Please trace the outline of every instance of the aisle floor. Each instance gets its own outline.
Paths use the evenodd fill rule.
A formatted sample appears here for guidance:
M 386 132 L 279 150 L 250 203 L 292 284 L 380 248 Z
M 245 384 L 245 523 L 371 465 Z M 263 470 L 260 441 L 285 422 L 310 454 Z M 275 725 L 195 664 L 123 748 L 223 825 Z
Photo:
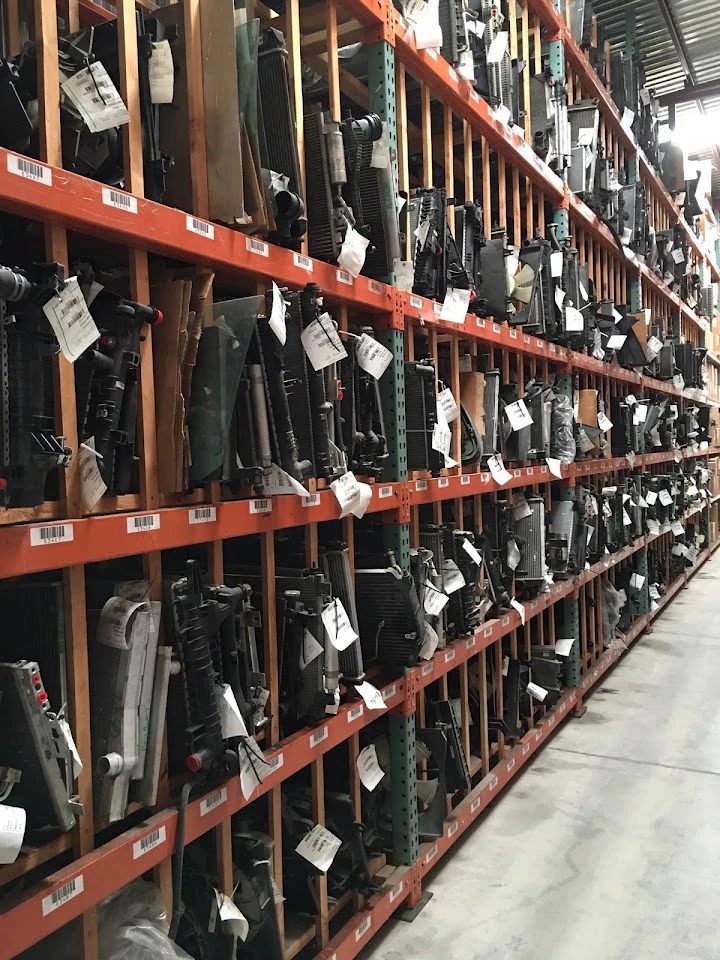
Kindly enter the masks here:
M 361 960 L 689 960 L 708 960 L 719 956 L 717 906 L 720 901 L 720 630 L 720 552 L 681 591 L 656 621 L 653 633 L 644 635 L 597 688 L 582 719 L 570 719 L 430 877 L 426 887 L 434 896 L 412 924 L 391 920 L 361 955 Z

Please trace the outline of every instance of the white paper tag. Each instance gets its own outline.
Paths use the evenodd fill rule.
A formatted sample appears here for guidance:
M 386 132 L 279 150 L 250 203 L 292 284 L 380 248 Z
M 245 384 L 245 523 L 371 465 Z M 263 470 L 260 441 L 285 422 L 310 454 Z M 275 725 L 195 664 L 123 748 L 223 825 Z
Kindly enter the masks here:
M 308 496 L 308 492 L 303 485 L 292 477 L 276 464 L 272 464 L 265 472 L 263 476 L 263 486 L 264 492 L 271 496 L 280 496 L 293 494 L 304 498 Z
M 602 432 L 606 432 L 612 429 L 613 425 L 609 419 L 604 412 L 600 411 L 597 415 L 597 420 L 598 426 Z
M 504 466 L 502 458 L 499 454 L 490 457 L 488 460 L 488 466 L 493 477 L 493 478 L 498 484 L 503 485 L 507 483 L 512 479 L 512 475 L 510 473 Z
M 521 618 L 521 622 L 524 626 L 525 622 L 525 609 L 524 605 L 520 603 L 513 597 L 510 602 L 511 606 L 518 612 Z
M 491 42 L 486 55 L 487 64 L 500 62 L 508 51 L 508 41 L 509 35 L 507 31 L 500 31 Z
M 594 449 L 595 444 L 589 437 L 584 428 L 579 428 L 578 433 L 578 444 L 582 452 L 586 453 Z
M 660 352 L 662 348 L 662 342 L 655 336 L 648 337 L 647 346 L 647 355 L 648 361 L 652 361 Z
M 0 804 L 0 864 L 7 864 L 14 863 L 20 851 L 25 832 L 26 822 L 26 809 Z
M 682 248 L 677 248 L 672 251 L 671 255 L 673 260 L 675 264 L 679 264 L 685 262 L 685 254 Z
M 331 483 L 331 488 L 341 508 L 341 519 L 351 513 L 359 519 L 364 515 L 372 497 L 372 487 L 357 480 L 351 470 Z
M 240 779 L 241 791 L 245 799 L 249 799 L 253 792 L 259 785 L 275 768 L 274 763 L 268 762 L 253 736 L 242 739 L 238 747 L 238 753 L 240 768 Z M 281 753 L 280 758 L 280 767 L 283 758 Z
M 466 582 L 464 576 L 454 561 L 448 558 L 443 561 L 443 581 L 445 593 L 450 595 L 465 586 Z
M 624 335 L 615 334 L 610 336 L 607 343 L 607 349 L 612 350 L 617 350 L 621 349 L 625 342 L 628 336 Z
M 515 520 L 518 521 L 523 519 L 532 515 L 532 509 L 529 505 L 525 496 L 523 493 L 515 493 L 512 498 L 513 506 L 513 515 Z
M 373 337 L 362 334 L 355 347 L 355 355 L 359 366 L 377 380 L 382 376 L 392 359 L 392 353 L 386 347 Z
M 521 558 L 521 554 L 515 539 L 509 539 L 507 542 L 507 564 L 509 568 L 514 571 L 520 563 Z
M 635 115 L 633 111 L 626 107 L 625 107 L 622 115 L 621 124 L 626 130 L 630 130 L 634 121 Z
M 94 437 L 92 437 L 80 444 L 78 455 L 79 467 L 81 478 L 81 493 L 85 512 L 89 514 L 108 488 L 100 473 L 98 466 Z
M 544 688 L 530 681 L 527 685 L 526 691 L 535 699 L 543 703 L 547 695 L 548 691 Z
M 73 779 L 77 779 L 83 768 L 83 764 L 73 736 L 72 731 L 67 720 L 61 718 L 57 721 L 72 757 Z
M 658 498 L 657 491 L 649 490 L 645 496 L 646 503 L 650 506 L 654 505 Z
M 582 332 L 584 329 L 584 319 L 582 313 L 576 308 L 568 305 L 565 309 L 565 327 L 567 332 Z
M 408 261 L 395 259 L 394 264 L 394 268 L 395 284 L 399 290 L 410 292 L 414 285 L 414 265 L 413 261 Z
M 362 697 L 369 710 L 383 710 L 387 709 L 381 691 L 366 680 L 360 684 L 356 684 L 355 688 Z
M 286 322 L 286 303 L 282 294 L 276 282 L 272 280 L 272 303 L 270 315 L 268 322 L 270 327 L 282 345 L 285 345 L 287 337 Z
M 332 863 L 337 852 L 341 845 L 341 840 L 324 827 L 318 824 L 302 839 L 295 849 L 297 853 L 322 872 L 327 872 Z
M 509 421 L 513 431 L 518 431 L 523 428 L 532 425 L 533 421 L 525 404 L 524 400 L 520 399 L 519 400 L 505 406 L 505 413 Z
M 465 538 L 462 544 L 462 548 L 478 566 L 482 566 L 482 559 L 479 553 L 473 544 L 466 538 Z
M 374 791 L 385 775 L 378 761 L 376 749 L 374 744 L 371 744 L 362 749 L 358 755 L 356 763 L 359 776 L 362 784 L 370 791 Z
M 569 656 L 573 645 L 575 642 L 575 638 L 564 638 L 556 640 L 555 645 L 556 655 L 563 656 Z
M 668 506 L 672 504 L 672 497 L 670 493 L 667 489 L 662 489 L 659 494 L 660 501 L 664 506 Z
M 91 132 L 96 133 L 129 123 L 130 118 L 125 105 L 102 63 L 98 61 L 79 71 L 62 83 L 61 88 L 79 112 Z
M 563 251 L 551 251 L 550 258 L 551 276 L 554 278 L 561 278 L 563 269 Z
M 637 573 L 633 573 L 630 578 L 630 586 L 635 589 L 640 590 L 645 582 L 645 576 Z
M 174 88 L 174 66 L 170 43 L 166 40 L 154 42 L 149 64 L 149 78 L 152 104 L 169 104 L 173 102 Z
M 334 598 L 326 607 L 322 614 L 322 621 L 329 640 L 336 649 L 342 651 L 351 645 L 358 637 L 351 624 L 347 613 L 340 599 Z
M 446 419 L 443 407 L 438 399 L 436 402 L 436 423 L 433 428 L 432 441 L 432 448 L 447 457 L 449 456 L 452 437 L 452 433 Z
M 344 241 L 338 259 L 338 264 L 348 272 L 352 277 L 357 278 L 360 274 L 365 262 L 367 248 L 370 241 L 364 237 L 348 223 Z
M 76 277 L 67 279 L 63 290 L 54 296 L 43 306 L 43 310 L 57 338 L 63 355 L 69 362 L 74 363 L 82 353 L 99 339 L 100 333 L 89 311 Z
M 426 613 L 430 616 L 439 616 L 446 605 L 449 601 L 449 597 L 443 592 L 434 588 L 431 584 L 426 584 L 424 592 L 423 606 Z
M 302 331 L 301 340 L 306 353 L 315 371 L 321 370 L 347 357 L 347 352 L 339 337 L 334 323 L 328 314 L 324 313 L 312 322 Z
M 249 734 L 239 708 L 234 692 L 229 684 L 224 684 L 216 688 L 221 727 L 221 734 L 224 739 L 239 737 L 247 737 Z
M 232 899 L 223 893 L 215 889 L 215 893 L 219 918 L 225 924 L 224 931 L 244 942 L 246 940 L 249 930 L 249 923 Z
M 438 401 L 442 407 L 447 423 L 451 423 L 459 416 L 459 411 L 451 390 L 445 387 L 438 395 Z
M 651 536 L 660 536 L 660 526 L 659 521 L 649 518 L 646 520 L 648 532 Z
M 299 657 L 299 665 L 301 670 L 305 669 L 309 663 L 316 659 L 319 655 L 324 654 L 324 648 L 318 641 L 310 631 L 306 628 L 304 631 L 304 636 Z
M 673 533 L 676 537 L 685 535 L 685 529 L 683 523 L 679 520 L 677 520 L 672 523 L 671 529 Z
M 470 298 L 470 290 L 465 290 L 448 287 L 443 303 L 440 315 L 440 320 L 459 324 L 464 323 L 467 314 Z
M 546 462 L 551 474 L 560 479 L 562 479 L 561 461 L 559 459 L 551 458 L 546 458 Z

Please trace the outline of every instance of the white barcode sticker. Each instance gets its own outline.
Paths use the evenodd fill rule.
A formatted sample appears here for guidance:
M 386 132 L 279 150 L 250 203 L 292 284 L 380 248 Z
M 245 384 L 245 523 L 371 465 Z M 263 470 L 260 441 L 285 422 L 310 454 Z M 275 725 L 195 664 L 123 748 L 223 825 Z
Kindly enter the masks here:
M 368 916 L 357 928 L 355 932 L 355 939 L 357 943 L 371 928 L 372 924 L 372 917 Z
M 222 787 L 205 797 L 200 804 L 200 816 L 204 816 L 227 801 L 227 787 Z
M 313 261 L 308 257 L 294 252 L 293 257 L 293 261 L 295 266 L 300 268 L 309 272 L 313 272 Z
M 425 863 L 430 863 L 434 859 L 438 852 L 438 846 L 436 843 L 427 853 L 425 857 Z
M 389 899 L 392 904 L 402 892 L 404 888 L 403 880 L 401 881 L 391 890 Z
M 445 653 L 444 658 L 444 663 L 448 663 L 454 660 L 456 655 L 456 651 L 451 649 Z
M 268 514 L 272 512 L 273 506 L 272 500 L 268 498 L 257 498 L 251 500 L 249 504 L 249 509 L 251 514 Z
M 161 521 L 159 513 L 147 515 L 128 517 L 126 522 L 128 533 L 146 532 L 160 529 Z
M 43 306 L 43 310 L 57 338 L 63 355 L 70 363 L 74 363 L 81 355 L 86 350 L 100 338 L 100 333 L 90 312 L 76 277 L 67 280 L 63 289 L 56 294 Z
M 166 826 L 160 826 L 133 844 L 133 860 L 137 859 L 166 841 Z
M 338 282 L 343 284 L 352 286 L 354 283 L 354 279 L 352 275 L 347 271 L 339 268 L 336 272 L 336 278 Z
M 191 215 L 187 215 L 186 220 L 186 230 L 211 240 L 214 240 L 214 225 L 208 222 L 195 217 Z
M 362 703 L 357 705 L 350 710 L 347 715 L 347 719 L 348 723 L 354 721 L 358 719 L 363 715 L 364 710 L 364 706 Z
M 321 498 L 319 493 L 314 493 L 302 497 L 302 503 L 303 507 L 315 507 L 320 505 Z
M 394 684 L 392 684 L 386 688 L 382 691 L 382 695 L 384 702 L 395 696 L 398 687 Z
M 52 172 L 50 168 L 36 162 L 12 154 L 8 154 L 7 161 L 7 167 L 9 172 L 48 186 L 52 186 Z
M 416 491 L 426 491 L 428 488 L 428 484 L 427 480 L 417 480 L 416 483 Z
M 416 296 L 410 296 L 410 306 L 417 309 L 421 309 L 423 305 L 422 299 Z
M 310 748 L 314 748 L 324 741 L 329 735 L 329 729 L 327 725 L 309 736 L 309 742 Z
M 449 478 L 447 477 L 442 477 L 438 478 L 438 487 L 441 488 L 445 488 L 449 486 Z
M 393 490 L 392 486 L 383 486 L 379 488 L 378 495 L 379 499 L 383 499 L 388 498 L 392 496 Z
M 265 257 L 269 257 L 269 245 L 263 241 L 252 237 L 246 237 L 246 250 L 251 253 Z
M 47 896 L 42 899 L 42 915 L 44 917 L 79 895 L 84 891 L 84 876 L 81 874 L 67 882 Z
M 129 194 L 106 187 L 102 187 L 102 204 L 134 214 L 138 214 L 138 209 L 137 198 Z
M 30 546 L 39 546 L 64 542 L 71 542 L 74 538 L 74 532 L 72 523 L 64 523 L 30 528 Z
M 201 507 L 199 508 L 194 508 L 189 510 L 188 520 L 191 525 L 212 522 L 216 520 L 216 507 Z
M 122 99 L 101 61 L 97 61 L 74 74 L 61 84 L 62 90 L 77 109 L 91 132 L 96 133 L 129 123 L 130 116 Z

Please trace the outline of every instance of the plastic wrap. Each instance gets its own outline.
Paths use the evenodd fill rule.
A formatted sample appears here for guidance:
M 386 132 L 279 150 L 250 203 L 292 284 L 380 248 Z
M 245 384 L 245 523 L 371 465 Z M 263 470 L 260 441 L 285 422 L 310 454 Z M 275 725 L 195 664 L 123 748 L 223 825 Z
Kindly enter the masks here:
M 627 596 L 624 590 L 618 590 L 608 581 L 602 580 L 601 584 L 602 590 L 602 602 L 603 641 L 605 649 L 611 649 L 618 645 L 625 649 L 625 644 L 616 634 L 616 627 L 620 620 L 621 612 L 627 601 Z
M 551 434 L 551 457 L 559 460 L 564 464 L 572 463 L 575 459 L 576 451 L 576 443 L 573 430 L 574 421 L 572 400 L 566 396 L 557 394 L 553 400 L 552 409 Z
M 188 954 L 169 939 L 165 907 L 158 889 L 151 883 L 138 878 L 100 903 L 98 911 L 98 934 L 99 944 L 98 955 L 104 960 L 191 960 Z

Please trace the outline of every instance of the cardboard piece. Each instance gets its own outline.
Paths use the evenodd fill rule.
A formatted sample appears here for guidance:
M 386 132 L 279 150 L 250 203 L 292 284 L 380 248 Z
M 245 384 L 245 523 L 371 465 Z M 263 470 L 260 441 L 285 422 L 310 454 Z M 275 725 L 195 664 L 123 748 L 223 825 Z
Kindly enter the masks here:
M 484 415 L 484 404 L 485 378 L 483 373 L 477 372 L 460 373 L 460 398 L 477 429 L 480 436 L 484 438 L 485 434 Z

